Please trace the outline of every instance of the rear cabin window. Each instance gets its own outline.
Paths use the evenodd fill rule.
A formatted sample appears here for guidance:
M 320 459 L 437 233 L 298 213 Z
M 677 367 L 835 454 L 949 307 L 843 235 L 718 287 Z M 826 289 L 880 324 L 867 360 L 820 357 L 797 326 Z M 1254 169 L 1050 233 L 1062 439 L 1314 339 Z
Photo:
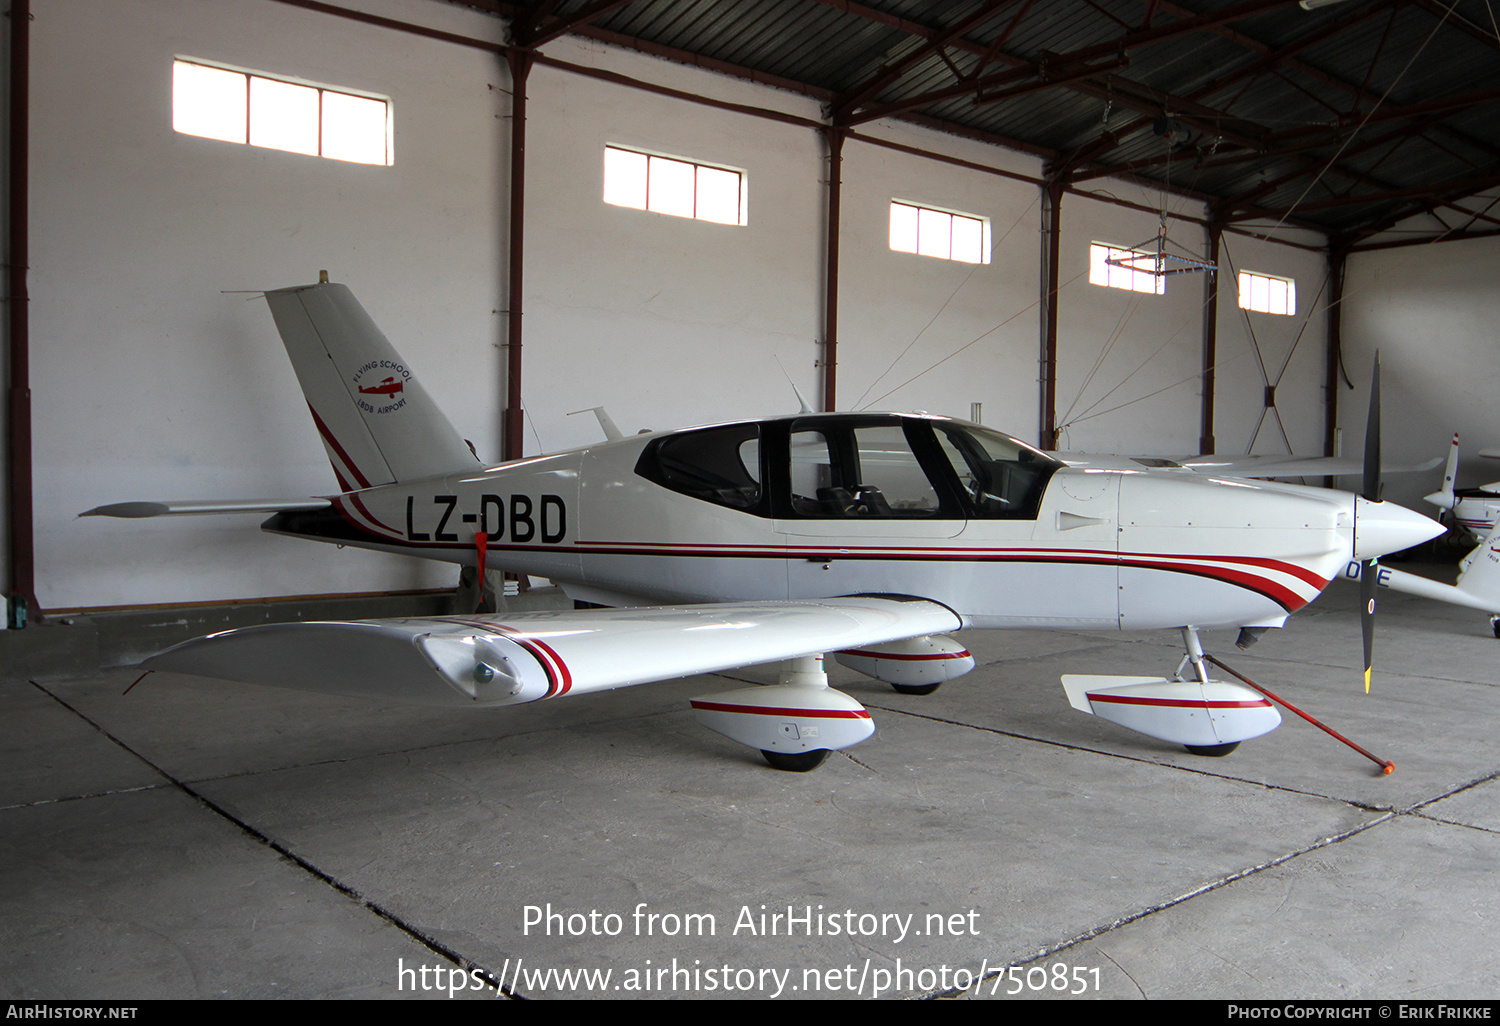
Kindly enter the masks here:
M 748 510 L 758 505 L 761 498 L 759 425 L 743 424 L 675 434 L 652 443 L 643 453 L 635 469 L 639 475 L 675 492 L 734 509 Z

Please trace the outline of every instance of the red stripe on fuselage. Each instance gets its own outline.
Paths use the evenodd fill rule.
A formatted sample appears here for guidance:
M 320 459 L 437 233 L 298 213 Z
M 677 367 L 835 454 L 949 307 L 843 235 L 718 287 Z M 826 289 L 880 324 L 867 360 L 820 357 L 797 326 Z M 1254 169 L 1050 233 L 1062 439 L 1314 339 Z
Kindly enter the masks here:
M 678 558 L 807 559 L 852 560 L 871 562 L 924 561 L 928 562 L 1017 563 L 1113 566 L 1183 574 L 1211 579 L 1255 592 L 1293 613 L 1311 600 L 1255 570 L 1263 570 L 1295 577 L 1320 592 L 1330 581 L 1297 564 L 1263 557 L 1135 553 L 1115 553 L 1102 550 L 957 548 L 949 547 L 852 547 L 828 548 L 705 544 L 576 542 L 571 545 L 490 544 L 492 552 L 561 553 L 580 556 L 605 555 Z M 422 551 L 443 550 L 472 551 L 472 543 L 416 542 L 399 536 L 387 537 L 359 528 L 384 545 Z
M 385 524 L 369 511 L 358 494 L 350 494 L 348 497 L 356 509 L 373 523 L 387 531 L 397 538 L 402 538 L 401 533 Z

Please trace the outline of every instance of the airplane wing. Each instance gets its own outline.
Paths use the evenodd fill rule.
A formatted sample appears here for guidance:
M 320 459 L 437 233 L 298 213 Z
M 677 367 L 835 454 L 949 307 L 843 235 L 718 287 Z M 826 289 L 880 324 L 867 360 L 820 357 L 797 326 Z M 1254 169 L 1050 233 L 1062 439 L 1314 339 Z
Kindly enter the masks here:
M 1197 472 L 1221 476 L 1261 478 L 1304 477 L 1361 475 L 1363 470 L 1362 460 L 1334 457 L 1308 457 L 1265 455 L 1219 456 L 1209 455 L 1180 458 L 1176 463 Z M 1443 458 L 1438 457 L 1416 464 L 1383 464 L 1381 474 L 1420 472 L 1433 469 L 1443 463 Z
M 477 707 L 505 706 L 867 646 L 958 630 L 964 623 L 951 609 L 929 600 L 895 597 L 853 597 L 813 601 L 782 601 L 334 622 L 271 624 L 233 630 L 186 642 L 143 662 L 143 668 L 421 705 Z
M 1047 454 L 1072 466 L 1121 470 L 1145 467 L 1157 470 L 1179 469 L 1221 477 L 1277 478 L 1361 475 L 1364 469 L 1360 460 L 1336 457 L 1301 457 L 1290 455 L 1212 455 L 1167 457 L 1107 455 L 1076 452 L 1053 452 Z M 1427 471 L 1444 462 L 1440 457 L 1418 464 L 1387 464 L 1382 467 L 1383 474 Z
M 191 515 L 245 513 L 264 513 L 312 511 L 328 508 L 332 504 L 329 499 L 305 497 L 289 499 L 142 501 L 108 504 L 82 512 L 78 516 L 107 516 L 119 518 L 147 518 L 166 515 Z

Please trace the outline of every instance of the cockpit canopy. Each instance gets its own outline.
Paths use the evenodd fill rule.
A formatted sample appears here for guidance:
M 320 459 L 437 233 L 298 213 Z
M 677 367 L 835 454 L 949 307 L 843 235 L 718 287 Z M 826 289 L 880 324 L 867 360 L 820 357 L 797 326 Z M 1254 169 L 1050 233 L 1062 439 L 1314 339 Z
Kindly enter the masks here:
M 1035 519 L 1046 482 L 1062 464 L 1010 436 L 967 422 L 924 416 L 832 414 L 715 426 L 670 433 L 648 443 L 636 466 L 637 475 L 678 493 L 757 516 L 812 519 Z

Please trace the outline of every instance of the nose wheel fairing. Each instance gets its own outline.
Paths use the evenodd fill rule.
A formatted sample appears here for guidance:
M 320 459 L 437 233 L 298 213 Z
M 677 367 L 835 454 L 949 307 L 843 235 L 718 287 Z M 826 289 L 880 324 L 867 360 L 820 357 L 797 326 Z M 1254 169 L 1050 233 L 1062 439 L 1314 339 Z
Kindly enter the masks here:
M 1181 681 L 1158 677 L 1091 675 L 1063 675 L 1062 684 L 1073 707 L 1152 737 L 1193 748 L 1210 748 L 1237 743 L 1267 734 L 1281 724 L 1281 715 L 1265 697 L 1242 685 L 1221 681 Z

